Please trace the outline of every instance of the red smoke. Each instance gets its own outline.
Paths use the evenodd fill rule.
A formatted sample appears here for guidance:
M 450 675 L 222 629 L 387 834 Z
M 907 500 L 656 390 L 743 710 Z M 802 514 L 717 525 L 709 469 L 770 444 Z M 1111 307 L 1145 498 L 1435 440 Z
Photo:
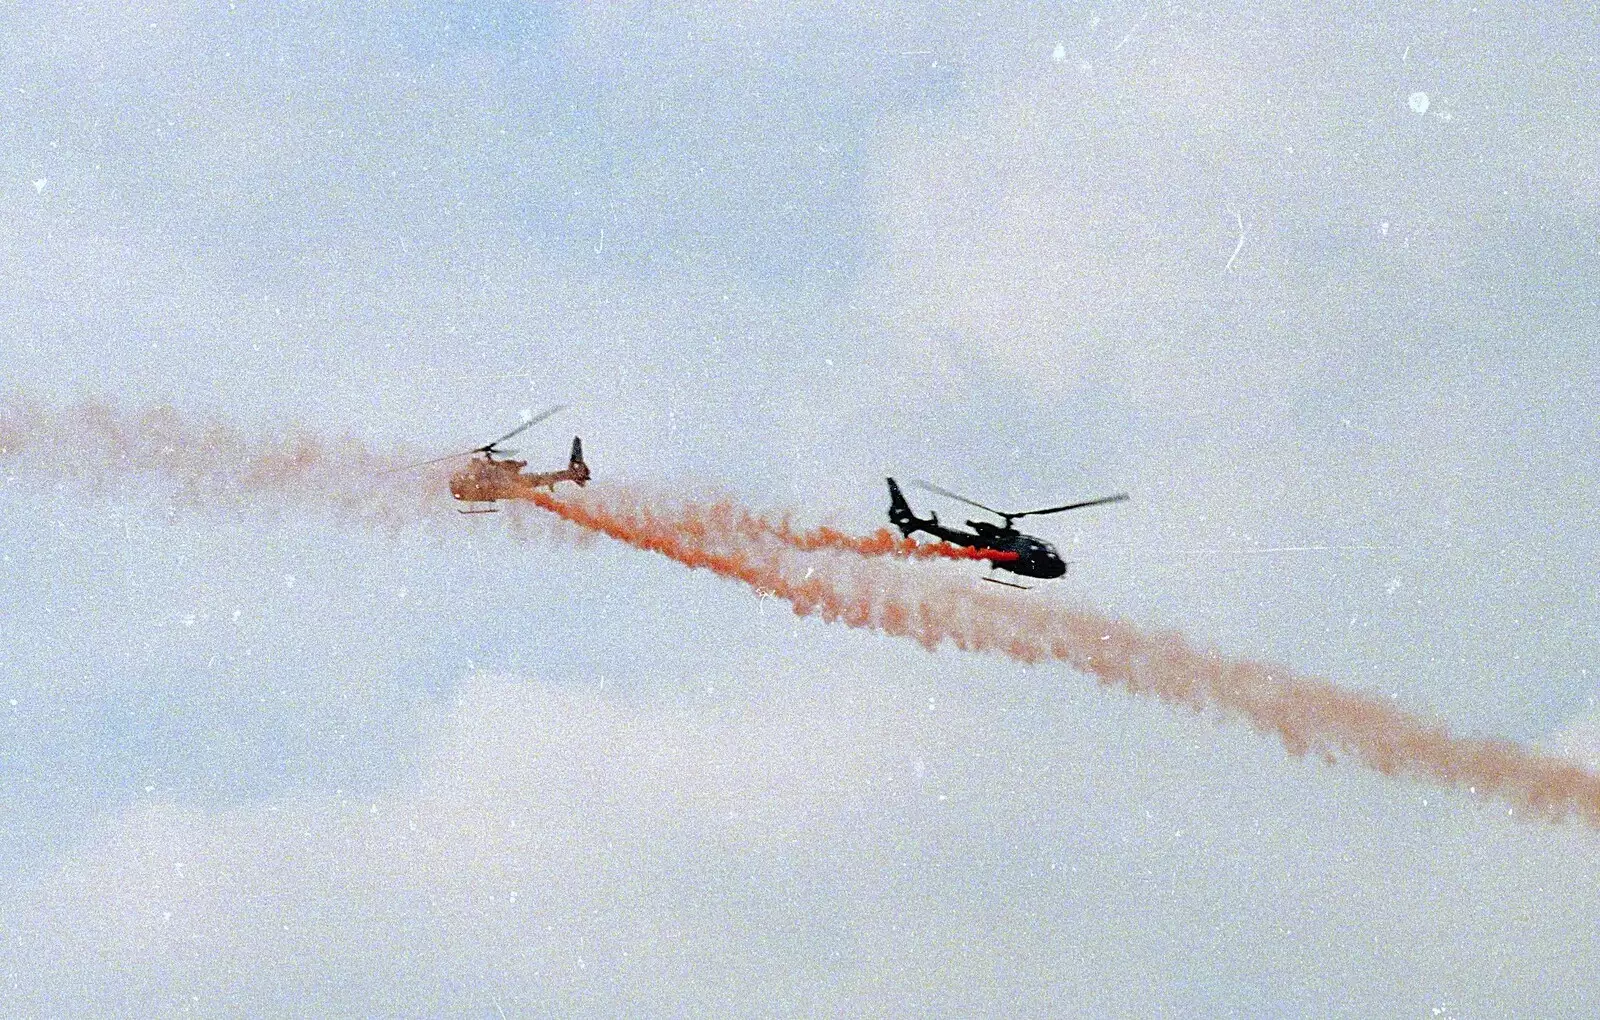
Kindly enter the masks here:
M 655 515 L 620 492 L 593 492 L 571 497 L 530 490 L 523 498 L 575 524 L 695 568 L 704 568 L 790 602 L 796 612 L 916 640 L 930 650 L 947 640 L 962 650 L 997 653 L 1022 662 L 1060 661 L 1105 683 L 1200 711 L 1210 709 L 1278 737 L 1292 754 L 1354 759 L 1388 776 L 1411 778 L 1500 798 L 1526 813 L 1553 820 L 1573 813 L 1600 828 L 1600 778 L 1562 759 L 1540 755 L 1509 742 L 1452 737 L 1446 727 L 1401 710 L 1384 701 L 1267 664 L 1232 660 L 1193 647 L 1178 634 L 1148 634 L 1099 614 L 928 579 L 913 592 L 870 581 L 846 589 L 815 567 L 797 581 L 780 551 L 762 545 L 739 514 L 696 514 L 690 527 L 677 515 Z
M 885 530 L 860 538 L 828 528 L 797 530 L 786 520 L 773 522 L 728 502 L 671 509 L 618 488 L 571 495 L 529 491 L 522 498 L 583 528 L 747 584 L 789 602 L 797 613 L 913 639 L 930 649 L 948 641 L 962 650 L 996 653 L 1023 662 L 1059 661 L 1095 677 L 1103 684 L 1233 718 L 1279 738 L 1292 754 L 1358 761 L 1383 773 L 1496 796 L 1530 815 L 1557 820 L 1572 814 L 1600 827 L 1600 776 L 1508 742 L 1452 737 L 1447 729 L 1382 701 L 1267 664 L 1232 660 L 1193 647 L 1177 634 L 1148 634 L 1098 614 L 997 592 L 906 569 L 843 569 L 837 559 L 811 558 L 802 577 L 795 551 L 993 559 L 972 550 L 914 545 Z M 0 457 L 23 458 L 58 481 L 96 490 L 141 475 L 175 480 L 187 500 L 213 505 L 259 504 L 263 497 L 336 509 L 343 514 L 390 524 L 417 522 L 449 503 L 440 474 L 385 474 L 411 457 L 377 456 L 353 441 L 329 443 L 309 434 L 277 439 L 249 437 L 225 425 L 192 426 L 167 408 L 129 415 L 99 403 L 58 411 L 15 402 L 0 409 Z
M 0 404 L 0 458 L 21 460 L 58 482 L 93 492 L 142 478 L 159 477 L 178 486 L 182 501 L 206 505 L 269 504 L 292 499 L 296 506 L 317 505 L 394 527 L 415 522 L 423 509 L 449 501 L 438 486 L 418 487 L 418 477 L 388 473 L 408 462 L 401 455 L 377 455 L 353 439 L 331 441 L 300 430 L 286 435 L 248 435 L 222 422 L 195 424 L 166 406 L 129 413 L 107 402 L 89 401 L 59 410 L 18 399 Z
M 1016 552 L 965 547 L 942 541 L 920 542 L 899 535 L 888 528 L 881 528 L 865 536 L 852 535 L 830 526 L 796 529 L 787 516 L 775 521 L 756 513 L 729 500 L 721 500 L 712 504 L 681 503 L 669 511 L 664 504 L 653 501 L 650 506 L 639 505 L 635 512 L 684 535 L 702 541 L 715 541 L 721 536 L 736 536 L 753 542 L 773 541 L 793 550 L 804 552 L 833 551 L 872 557 L 916 558 L 937 558 L 1002 563 L 1018 559 Z

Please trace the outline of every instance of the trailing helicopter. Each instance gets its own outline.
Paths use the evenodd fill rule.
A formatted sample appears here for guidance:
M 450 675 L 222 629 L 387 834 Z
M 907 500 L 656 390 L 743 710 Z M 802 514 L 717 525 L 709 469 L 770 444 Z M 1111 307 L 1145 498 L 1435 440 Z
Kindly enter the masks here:
M 450 477 L 449 488 L 455 500 L 470 503 L 492 503 L 538 487 L 553 488 L 558 482 L 569 481 L 583 487 L 591 477 L 591 472 L 583 457 L 581 437 L 573 437 L 567 468 L 539 473 L 522 473 L 528 461 L 496 458 L 516 451 L 501 449 L 502 444 L 563 409 L 565 405 L 558 405 L 532 417 L 501 437 L 479 447 L 410 465 L 414 468 L 467 456 L 474 458 Z M 458 509 L 463 514 L 491 513 L 498 511 L 495 506 Z
M 1003 512 L 926 482 L 913 482 L 920 488 L 973 506 L 1003 519 L 1002 525 L 970 520 L 966 522 L 971 532 L 941 525 L 935 512 L 926 520 L 915 516 L 893 477 L 886 479 L 890 495 L 889 520 L 908 538 L 920 530 L 952 544 L 1009 555 L 991 559 L 991 570 L 999 569 L 1027 577 L 1045 579 L 1062 577 L 1068 565 L 1050 543 L 1017 530 L 1012 522 L 1023 517 L 1045 515 L 1128 500 L 1124 493 L 1037 510 L 1021 512 Z M 1027 590 L 1026 586 L 985 576 L 986 581 Z

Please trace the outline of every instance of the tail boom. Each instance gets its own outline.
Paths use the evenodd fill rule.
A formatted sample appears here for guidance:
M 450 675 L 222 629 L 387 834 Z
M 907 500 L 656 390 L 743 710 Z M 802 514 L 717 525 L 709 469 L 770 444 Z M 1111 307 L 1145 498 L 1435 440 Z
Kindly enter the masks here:
M 583 487 L 592 476 L 591 470 L 583 458 L 581 438 L 574 436 L 568 466 L 564 469 L 552 472 L 524 474 L 519 480 L 523 485 L 533 488 L 554 488 L 559 482 L 568 481 Z

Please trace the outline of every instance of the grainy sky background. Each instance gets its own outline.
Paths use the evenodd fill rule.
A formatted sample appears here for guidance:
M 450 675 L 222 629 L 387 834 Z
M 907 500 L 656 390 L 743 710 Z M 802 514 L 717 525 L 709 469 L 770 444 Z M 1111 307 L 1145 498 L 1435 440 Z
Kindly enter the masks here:
M 1127 489 L 1131 504 L 1037 525 L 1078 563 L 1049 593 L 1388 696 L 1455 727 L 1595 756 L 1600 316 L 1600 20 L 1591 7 L 1450 4 L 1234 10 L 1148 5 L 659 6 L 395 3 L 365 14 L 300 3 L 18 3 L 0 15 L 0 386 L 46 402 L 101 395 L 266 430 L 294 425 L 432 452 L 484 441 L 531 407 L 574 404 L 521 448 L 554 464 L 577 430 L 599 475 L 734 493 L 750 504 L 866 529 L 882 523 L 884 473 L 929 477 L 999 504 L 1030 505 Z M 802 621 L 740 588 L 610 544 L 508 537 L 503 520 L 439 517 L 391 534 L 316 513 L 175 503 L 159 481 L 81 492 L 35 458 L 7 464 L 0 491 L 0 1005 L 22 1014 L 730 1014 L 1555 1016 L 1595 1013 L 1600 917 L 1594 832 L 1512 821 L 1495 805 L 1292 758 L 1262 737 L 1096 688 L 1063 668 L 1027 669 Z M 1361 553 L 1254 554 L 1283 545 L 1381 545 Z

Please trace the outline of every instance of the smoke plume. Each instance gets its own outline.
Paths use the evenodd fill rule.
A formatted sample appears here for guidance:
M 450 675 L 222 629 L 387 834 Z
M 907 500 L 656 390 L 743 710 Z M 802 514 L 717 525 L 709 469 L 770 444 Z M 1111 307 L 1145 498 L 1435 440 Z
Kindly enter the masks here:
M 801 578 L 783 552 L 756 541 L 736 516 L 700 515 L 689 528 L 673 515 L 658 515 L 620 489 L 559 496 L 530 489 L 523 498 L 572 523 L 694 568 L 703 568 L 789 602 L 796 613 L 912 639 L 931 649 L 948 642 L 962 650 L 999 654 L 1024 663 L 1059 661 L 1096 678 L 1101 683 L 1201 711 L 1212 711 L 1277 737 L 1292 755 L 1354 760 L 1387 776 L 1412 779 L 1499 798 L 1525 814 L 1557 821 L 1573 814 L 1600 828 L 1600 778 L 1562 759 L 1541 755 L 1506 741 L 1452 737 L 1447 728 L 1374 698 L 1270 664 L 1229 659 L 1195 648 L 1179 634 L 1147 634 L 1119 620 L 1026 597 L 973 590 L 967 582 L 856 574 L 850 584 L 840 584 L 833 572 L 813 566 Z
M 971 583 L 873 559 L 883 557 L 995 558 L 972 550 L 912 543 L 884 529 L 863 538 L 830 528 L 796 529 L 787 518 L 772 520 L 727 501 L 708 504 L 666 500 L 623 487 L 599 487 L 568 495 L 529 489 L 520 498 L 586 530 L 746 584 L 790 604 L 796 613 L 912 639 L 930 650 L 948 643 L 962 650 L 998 654 L 1024 663 L 1062 662 L 1104 684 L 1239 721 L 1278 738 L 1292 755 L 1356 761 L 1381 773 L 1499 798 L 1524 814 L 1554 820 L 1575 815 L 1600 828 L 1600 776 L 1509 742 L 1453 737 L 1446 728 L 1380 700 L 1269 664 L 1227 659 L 1171 633 L 1152 634 L 1088 610 L 1060 606 L 1039 597 L 976 590 Z M 355 441 L 328 442 L 306 432 L 279 438 L 248 436 L 221 423 L 193 425 L 168 408 L 125 414 L 108 404 L 87 403 L 60 411 L 16 400 L 0 409 L 0 458 L 20 462 L 62 485 L 98 492 L 143 476 L 175 485 L 184 502 L 276 502 L 286 507 L 318 508 L 388 526 L 418 523 L 449 505 L 441 472 L 396 473 L 412 454 L 378 455 Z
M 221 421 L 194 423 L 167 406 L 127 412 L 112 403 L 92 400 L 59 409 L 14 397 L 0 405 L 0 461 L 17 462 L 32 474 L 89 494 L 103 493 L 150 478 L 176 488 L 179 502 L 202 505 L 252 503 L 328 510 L 371 523 L 395 527 L 415 523 L 423 511 L 449 502 L 441 484 L 419 484 L 419 479 L 439 482 L 439 471 L 407 477 L 396 471 L 408 462 L 402 453 L 379 455 L 352 438 L 331 441 L 302 429 L 279 435 L 250 435 Z
M 770 540 L 800 552 L 826 551 L 852 553 L 860 556 L 929 559 L 948 559 L 1002 563 L 1017 559 L 1017 553 L 959 546 L 944 541 L 920 542 L 895 534 L 890 528 L 881 528 L 865 536 L 852 535 L 830 526 L 797 529 L 787 515 L 774 520 L 726 499 L 710 504 L 681 504 L 669 512 L 661 507 L 651 508 L 650 515 L 656 522 L 702 540 L 712 540 L 719 536 L 737 536 L 757 542 Z M 671 520 L 662 518 L 665 513 L 671 513 Z

